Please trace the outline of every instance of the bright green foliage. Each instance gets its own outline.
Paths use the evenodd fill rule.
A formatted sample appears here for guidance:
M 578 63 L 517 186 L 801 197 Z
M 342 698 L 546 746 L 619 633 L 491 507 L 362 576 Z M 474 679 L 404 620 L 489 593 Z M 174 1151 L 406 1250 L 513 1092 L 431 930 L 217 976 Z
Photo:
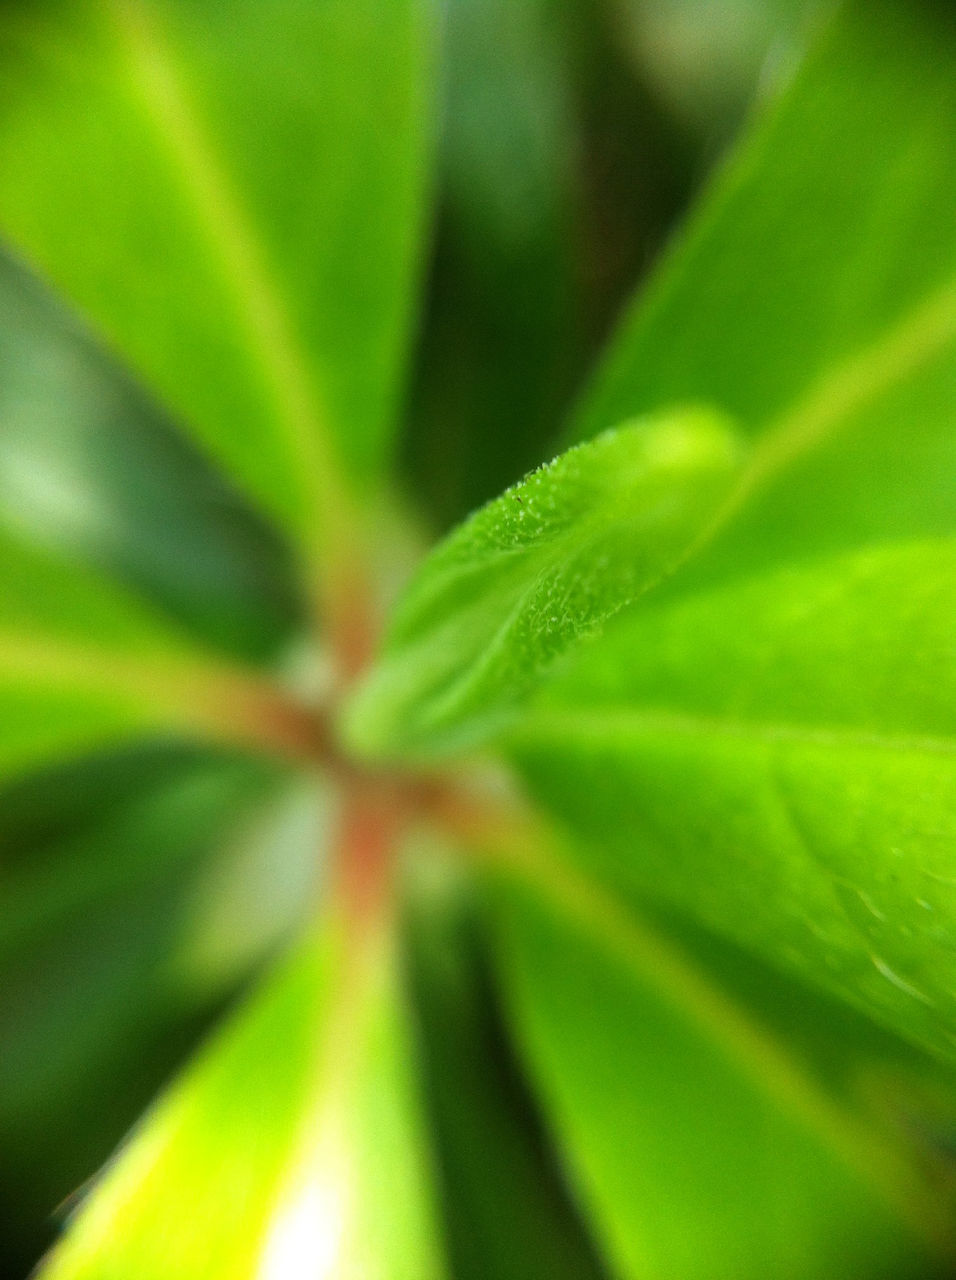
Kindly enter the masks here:
M 730 427 L 718 416 L 702 410 L 684 410 L 656 420 L 625 426 L 568 453 L 532 474 L 468 521 L 427 560 L 397 612 L 381 661 L 351 712 L 350 734 L 361 750 L 426 749 L 450 729 L 469 740 L 488 735 L 514 703 L 540 682 L 566 650 L 594 635 L 603 622 L 644 593 L 676 566 L 727 494 L 739 468 L 739 445 Z
M 586 923 L 521 888 L 500 889 L 502 974 L 511 995 L 514 1024 L 590 1216 L 604 1243 L 615 1275 L 636 1280 L 648 1275 L 687 1280 L 725 1276 L 753 1280 L 766 1276 L 896 1276 L 916 1245 L 893 1221 L 907 1192 L 892 1185 L 893 1169 L 880 1168 L 864 1141 L 821 1105 L 795 1063 L 789 1072 L 773 1061 L 780 1047 L 632 922 L 609 918 L 598 908 Z
M 28 4 L 5 5 L 0 21 L 0 225 L 89 316 L 175 415 L 274 516 L 307 538 L 330 514 L 342 462 L 363 476 L 380 469 L 393 413 L 416 263 L 427 132 L 424 9 L 418 0 L 256 0 L 199 6 L 182 0 L 60 0 L 43 12 Z
M 953 791 L 956 768 L 956 547 L 949 541 L 872 550 L 780 570 L 630 617 L 590 649 L 585 658 L 550 690 L 516 735 L 515 752 L 536 789 L 588 841 L 598 865 L 619 880 L 662 894 L 709 923 L 859 1004 L 901 1032 L 951 1055 L 956 1049 L 953 958 L 945 941 L 956 927 L 952 899 Z
M 354 939 L 331 921 L 321 936 L 303 944 L 152 1112 L 105 1175 L 90 1206 L 83 1209 L 67 1241 L 51 1258 L 44 1273 L 52 1278 L 197 1277 L 255 1278 L 362 1275 L 372 1280 L 426 1280 L 439 1274 L 431 1239 L 426 1171 L 411 1089 L 391 947 L 378 938 L 360 961 L 349 951 Z
M 818 14 L 816 43 L 727 165 L 631 310 L 556 456 L 464 521 L 400 584 L 398 566 L 425 529 L 536 456 L 601 318 L 586 313 L 620 247 L 600 175 L 620 170 L 596 119 L 626 79 L 625 30 L 647 57 L 646 6 L 451 0 L 444 44 L 428 0 L 11 0 L 0 18 L 0 355 L 0 1241 L 11 1186 L 33 1222 L 105 1161 L 130 1119 L 208 1027 L 209 1038 L 86 1191 L 39 1271 L 53 1280 L 876 1280 L 944 1274 L 956 1256 L 956 1003 L 956 18 L 933 0 L 846 0 Z M 443 175 L 420 368 L 405 373 L 432 172 Z M 415 487 L 386 476 L 391 429 L 407 386 Z M 286 950 L 216 1032 L 211 1018 L 280 946 Z M 630 230 L 631 249 L 660 230 L 645 203 Z M 443 494 L 443 449 L 469 442 Z M 36 1233 L 18 1248 L 31 1263 L 52 1243 Z
M 574 427 L 576 438 L 592 435 L 628 416 L 691 401 L 716 405 L 760 443 L 736 504 L 709 550 L 691 569 L 693 579 L 744 573 L 759 565 L 869 541 L 952 532 L 956 515 L 956 434 L 951 416 L 956 387 L 956 76 L 956 17 L 943 5 L 882 2 L 844 6 L 780 104 L 735 156 L 624 325 Z

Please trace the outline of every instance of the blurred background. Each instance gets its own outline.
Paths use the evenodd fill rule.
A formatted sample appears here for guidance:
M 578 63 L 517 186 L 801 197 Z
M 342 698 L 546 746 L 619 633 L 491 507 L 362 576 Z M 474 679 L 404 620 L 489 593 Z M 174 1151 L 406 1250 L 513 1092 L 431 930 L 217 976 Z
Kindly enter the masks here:
M 554 451 L 563 422 L 620 310 L 751 111 L 791 73 L 824 5 L 818 0 L 442 0 L 444 75 L 436 197 L 423 306 L 402 431 L 401 474 L 434 535 Z M 293 928 L 322 828 L 323 797 L 279 781 L 267 766 L 160 743 L 95 758 L 5 787 L 0 793 L 0 1045 L 0 1275 L 26 1276 L 89 1171 L 103 1162 L 144 1106 L 242 984 Z M 203 463 L 78 329 L 70 315 L 15 260 L 0 256 L 0 509 L 42 543 L 71 546 L 159 596 L 173 615 L 244 658 L 277 652 L 298 622 L 285 554 Z M 488 1071 L 522 1114 L 527 1102 L 488 1009 L 462 1010 L 464 976 L 451 973 L 432 1013 L 458 1011 L 465 1057 L 479 1044 L 499 1055 Z M 529 1160 L 529 1184 L 545 1183 L 543 1155 Z M 565 1255 L 585 1245 L 566 1239 Z
M 552 453 L 564 419 L 626 300 L 653 262 L 659 249 L 748 116 L 790 73 L 827 6 L 823 0 L 489 0 L 447 0 L 443 7 L 446 64 L 438 211 L 423 324 L 408 412 L 405 459 L 411 486 L 442 529 Z

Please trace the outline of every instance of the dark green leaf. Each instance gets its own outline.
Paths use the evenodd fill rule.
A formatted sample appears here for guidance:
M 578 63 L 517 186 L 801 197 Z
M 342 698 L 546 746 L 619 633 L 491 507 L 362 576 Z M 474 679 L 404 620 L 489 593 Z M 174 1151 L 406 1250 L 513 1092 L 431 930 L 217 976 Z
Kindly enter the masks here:
M 0 252 L 0 511 L 26 538 L 112 574 L 149 597 L 197 635 L 220 648 L 254 659 L 273 653 L 303 613 L 295 598 L 289 557 L 271 531 L 81 329 L 74 318 L 22 268 Z
M 570 18 L 579 5 L 561 0 L 449 0 L 443 7 L 444 102 L 436 247 L 404 449 L 410 461 L 417 503 L 437 515 L 442 529 L 468 513 L 536 463 L 553 442 L 568 399 L 583 375 L 585 320 L 576 254 L 579 237 L 579 123 L 575 116 L 573 63 L 579 34 Z

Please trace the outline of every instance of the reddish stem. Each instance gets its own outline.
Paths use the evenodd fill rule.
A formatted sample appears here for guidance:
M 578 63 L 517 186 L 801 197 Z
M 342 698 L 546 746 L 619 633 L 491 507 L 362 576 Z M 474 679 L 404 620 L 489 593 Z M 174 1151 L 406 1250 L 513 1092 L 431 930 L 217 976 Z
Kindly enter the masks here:
M 392 780 L 353 776 L 345 786 L 338 838 L 336 874 L 340 893 L 349 916 L 362 922 L 378 915 L 388 900 L 395 854 L 403 831 L 412 813 L 409 793 Z

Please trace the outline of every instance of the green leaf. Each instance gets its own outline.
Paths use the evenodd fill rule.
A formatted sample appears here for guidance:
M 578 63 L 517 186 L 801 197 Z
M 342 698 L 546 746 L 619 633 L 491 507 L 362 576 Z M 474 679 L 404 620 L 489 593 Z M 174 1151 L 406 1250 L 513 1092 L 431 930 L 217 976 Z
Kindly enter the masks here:
M 552 894 L 533 883 L 498 883 L 500 969 L 519 1042 L 585 1210 L 602 1242 L 614 1274 L 627 1279 L 787 1276 L 788 1280 L 883 1277 L 920 1272 L 921 1237 L 945 1220 L 903 1162 L 852 1115 L 835 1104 L 789 1052 L 658 935 L 573 878 Z
M 195 890 L 205 864 L 276 788 L 276 770 L 256 761 L 171 746 L 152 746 L 97 756 L 20 778 L 0 789 L 0 885 L 4 906 L 0 930 L 0 1038 L 5 1046 L 0 1065 L 0 1205 L 16 1201 L 19 1223 L 33 1231 L 102 1161 L 197 1038 L 202 1027 L 249 965 L 233 967 L 229 983 L 185 981 L 178 963 Z M 21 1230 L 5 1225 L 5 1260 Z
M 6 5 L 0 22 L 0 224 L 17 245 L 81 308 L 169 408 L 275 517 L 307 538 L 341 536 L 342 470 L 364 478 L 376 472 L 386 449 L 410 314 L 424 187 L 427 128 L 427 13 L 422 0 L 243 0 L 235 5 L 197 5 L 181 0 L 65 0 L 56 6 Z
M 251 660 L 271 656 L 301 618 L 289 555 L 273 531 L 225 482 L 221 474 L 153 405 L 40 282 L 0 250 L 0 513 L 27 539 L 114 576 L 153 601 L 204 642 Z
M 427 1280 L 440 1274 L 431 1223 L 425 1155 L 418 1120 L 391 942 L 374 930 L 360 937 L 332 918 L 318 935 L 298 949 L 159 1103 L 105 1173 L 64 1239 L 40 1273 L 49 1280 L 191 1277 L 203 1280 L 359 1274 L 373 1280 Z
M 724 418 L 702 409 L 688 409 L 654 420 L 627 425 L 555 459 L 476 514 L 433 553 L 415 577 L 394 618 L 382 657 L 353 704 L 348 722 L 351 740 L 361 751 L 430 750 L 472 743 L 498 729 L 516 703 L 536 687 L 564 653 L 599 630 L 602 623 L 647 590 L 679 561 L 726 495 L 739 470 L 740 448 Z
M 734 575 L 774 562 L 873 541 L 953 532 L 956 509 L 956 439 L 952 409 L 956 387 L 956 194 L 956 21 L 947 7 L 880 0 L 843 6 L 782 100 L 742 147 L 638 301 L 581 411 L 574 435 L 588 437 L 625 417 L 691 401 L 713 404 L 758 441 L 749 469 L 681 584 Z
M 583 372 L 586 298 L 578 262 L 582 195 L 575 163 L 583 144 L 576 110 L 575 55 L 583 37 L 577 26 L 593 27 L 597 17 L 555 0 L 450 0 L 444 6 L 442 33 L 445 95 L 439 172 L 440 190 L 434 264 L 403 449 L 409 461 L 415 496 L 445 529 L 493 496 L 543 457 Z
M 6 958 L 34 940 L 45 941 L 67 918 L 78 917 L 120 895 L 144 890 L 150 881 L 197 863 L 199 852 L 224 839 L 227 827 L 245 823 L 281 777 L 277 764 L 188 747 L 152 744 L 93 756 L 13 779 L 0 792 L 0 810 L 4 831 L 0 880 L 5 907 L 0 926 L 0 958 Z M 73 793 L 82 789 L 84 812 Z
M 495 994 L 491 964 L 474 887 L 442 850 L 419 857 L 408 895 L 406 934 L 411 987 L 419 1032 L 421 1070 L 435 1146 L 450 1272 L 458 1280 L 598 1280 L 604 1275 L 542 1130 L 533 1099 L 514 1059 Z
M 536 792 L 587 845 L 586 858 L 620 883 L 639 886 L 690 911 L 697 918 L 857 1005 L 903 1035 L 952 1056 L 956 1050 L 956 982 L 952 858 L 956 788 L 956 544 L 941 540 L 864 551 L 788 567 L 623 618 L 546 692 L 514 734 L 514 752 Z
M 274 712 L 275 695 L 242 669 L 231 667 L 191 642 L 171 622 L 128 591 L 87 569 L 28 545 L 0 526 L 0 775 L 109 741 L 158 732 L 171 732 L 192 737 L 255 741 L 261 730 L 269 737 L 268 723 Z M 287 725 L 278 725 L 280 738 L 286 739 Z

